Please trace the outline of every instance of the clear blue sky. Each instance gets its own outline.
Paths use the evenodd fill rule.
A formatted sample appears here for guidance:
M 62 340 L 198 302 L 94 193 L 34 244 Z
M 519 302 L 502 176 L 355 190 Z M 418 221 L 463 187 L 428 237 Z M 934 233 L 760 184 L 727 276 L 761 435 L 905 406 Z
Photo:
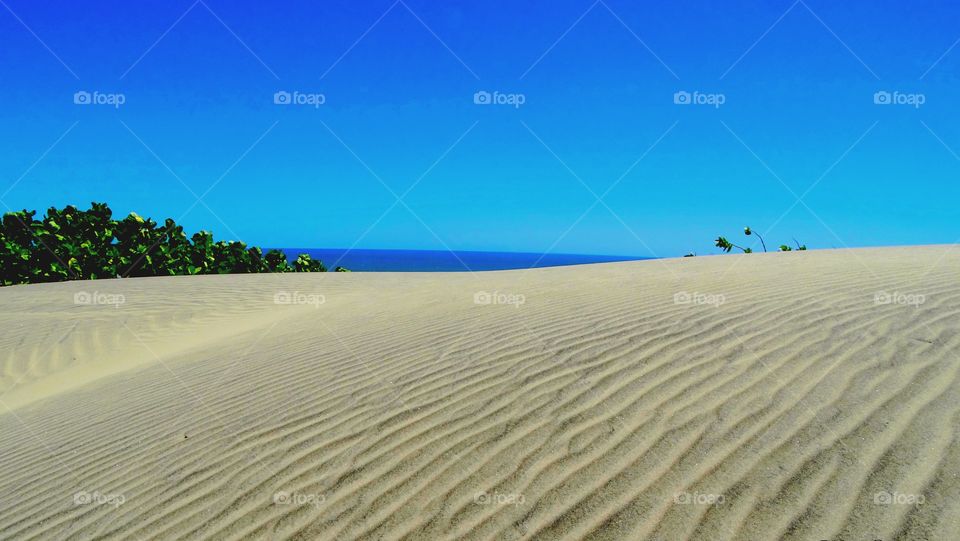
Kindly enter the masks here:
M 454 249 L 674 256 L 690 251 L 716 253 L 710 241 L 720 233 L 739 240 L 744 224 L 763 232 L 771 245 L 795 237 L 813 248 L 955 242 L 960 235 L 960 115 L 960 45 L 960 10 L 954 2 L 837 2 L 821 0 L 634 2 L 620 0 L 528 2 L 331 1 L 266 3 L 213 0 L 51 2 L 4 0 L 0 6 L 0 200 L 10 209 L 107 201 L 117 213 L 179 218 L 189 230 L 211 229 L 220 237 L 268 246 Z M 276 105 L 275 91 L 324 94 L 323 105 Z M 124 94 L 122 106 L 73 103 L 77 91 Z M 475 92 L 523 94 L 523 105 L 474 104 Z M 681 90 L 723 104 L 674 104 Z M 892 100 L 924 103 L 874 104 L 875 92 L 888 91 Z

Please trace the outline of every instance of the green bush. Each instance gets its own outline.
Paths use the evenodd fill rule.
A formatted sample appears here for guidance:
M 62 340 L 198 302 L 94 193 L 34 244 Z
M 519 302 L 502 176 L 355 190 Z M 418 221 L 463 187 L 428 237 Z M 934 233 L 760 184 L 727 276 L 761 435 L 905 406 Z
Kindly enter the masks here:
M 278 272 L 324 272 L 328 269 L 321 262 L 301 253 L 291 265 L 283 251 L 271 249 L 264 255 L 259 247 L 247 247 L 245 243 L 236 241 L 215 241 L 212 233 L 203 230 L 188 237 L 181 226 L 168 218 L 159 229 L 153 220 L 132 213 L 121 220 L 113 220 L 110 208 L 105 203 L 92 203 L 89 210 L 83 211 L 69 205 L 61 210 L 52 206 L 41 220 L 35 219 L 36 211 L 23 210 L 4 214 L 0 228 L 0 284 L 5 285 L 84 279 L 100 279 L 113 277 Z

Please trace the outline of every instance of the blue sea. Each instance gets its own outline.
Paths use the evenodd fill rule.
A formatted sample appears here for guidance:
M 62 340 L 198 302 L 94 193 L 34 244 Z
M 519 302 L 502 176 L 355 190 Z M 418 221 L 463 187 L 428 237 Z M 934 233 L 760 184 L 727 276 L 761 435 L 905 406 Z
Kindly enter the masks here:
M 387 271 L 394 272 L 441 272 L 502 270 L 558 266 L 651 259 L 647 257 L 559 254 L 522 253 L 510 252 L 454 251 L 412 250 L 345 249 L 318 249 L 284 248 L 282 249 L 291 260 L 296 258 L 297 254 L 306 253 L 315 259 L 319 259 L 331 270 L 336 266 L 342 266 L 352 271 L 359 272 Z

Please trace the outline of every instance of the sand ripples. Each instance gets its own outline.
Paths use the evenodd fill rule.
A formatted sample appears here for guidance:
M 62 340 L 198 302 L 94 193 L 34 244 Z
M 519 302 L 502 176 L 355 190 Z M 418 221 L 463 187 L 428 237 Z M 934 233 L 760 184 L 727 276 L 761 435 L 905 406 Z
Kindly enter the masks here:
M 241 276 L 110 281 L 97 284 L 126 296 L 122 307 L 78 306 L 69 301 L 82 284 L 58 284 L 1 289 L 0 399 L 13 410 L 0 416 L 0 538 L 533 539 L 951 539 L 960 533 L 960 258 L 944 246 L 641 262 L 515 272 L 431 275 Z M 272 298 L 278 290 L 324 294 L 323 305 L 277 305 Z M 521 306 L 473 303 L 476 291 L 523 294 Z

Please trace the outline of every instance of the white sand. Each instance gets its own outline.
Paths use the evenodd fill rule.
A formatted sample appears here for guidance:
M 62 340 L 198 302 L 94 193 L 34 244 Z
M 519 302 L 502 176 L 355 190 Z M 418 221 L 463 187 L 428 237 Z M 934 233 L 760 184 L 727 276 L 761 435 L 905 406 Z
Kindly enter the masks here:
M 174 538 L 339 539 L 960 539 L 960 248 L 943 246 L 709 257 L 489 273 L 249 275 L 114 280 L 0 287 L 0 539 Z M 74 294 L 82 291 L 124 295 L 123 305 L 75 305 Z M 273 298 L 279 291 L 326 297 L 323 304 L 277 305 Z M 474 304 L 479 291 L 487 291 L 524 304 Z M 876 304 L 876 293 L 898 294 L 890 304 Z M 681 292 L 696 293 L 691 303 L 674 303 Z

